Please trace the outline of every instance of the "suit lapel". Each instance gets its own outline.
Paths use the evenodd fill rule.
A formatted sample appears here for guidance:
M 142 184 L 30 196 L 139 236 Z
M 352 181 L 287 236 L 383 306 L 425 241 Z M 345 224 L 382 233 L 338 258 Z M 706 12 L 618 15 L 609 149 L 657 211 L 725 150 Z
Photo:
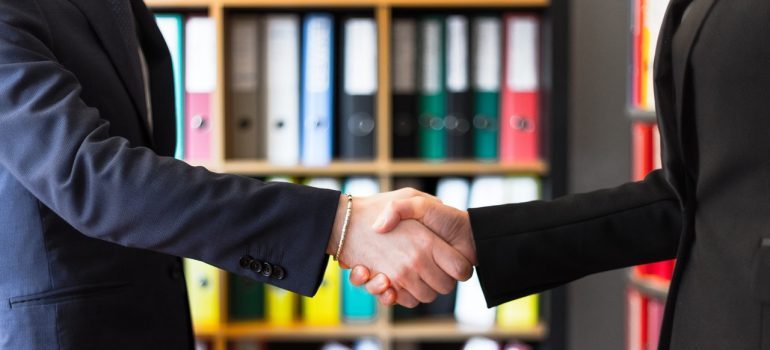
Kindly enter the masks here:
M 130 6 L 126 0 L 70 0 L 85 15 L 109 56 L 124 86 L 128 92 L 135 107 L 138 112 L 137 116 L 147 139 L 152 145 L 153 139 L 150 134 L 148 123 L 141 68 L 138 55 L 138 46 L 135 32 L 131 32 L 134 27 L 133 22 L 134 18 L 130 11 Z
M 676 117 L 679 140 L 683 140 L 684 97 L 686 86 L 686 80 L 688 72 L 688 67 L 693 46 L 707 15 L 714 4 L 716 0 L 699 0 L 694 2 L 689 10 L 684 15 L 678 29 L 677 40 L 672 40 L 672 50 L 673 64 L 675 94 L 676 108 Z M 682 153 L 685 147 L 681 147 Z
M 173 69 L 170 54 L 165 41 L 155 21 L 154 17 L 147 8 L 142 0 L 131 0 L 141 43 L 148 65 L 150 92 L 152 104 L 153 135 L 156 146 L 155 150 L 159 155 L 172 156 L 176 145 L 175 105 Z

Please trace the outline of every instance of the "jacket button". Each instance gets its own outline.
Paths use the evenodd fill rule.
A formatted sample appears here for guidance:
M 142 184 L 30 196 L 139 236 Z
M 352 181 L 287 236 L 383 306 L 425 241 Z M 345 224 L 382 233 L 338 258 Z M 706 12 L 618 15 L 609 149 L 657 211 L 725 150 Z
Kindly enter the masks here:
M 278 280 L 283 280 L 285 277 L 285 270 L 280 266 L 276 266 L 273 266 L 273 270 L 272 277 Z
M 262 272 L 261 272 L 264 277 L 269 277 L 272 275 L 273 271 L 273 267 L 270 263 L 266 262 L 263 262 L 262 267 Z
M 252 260 L 249 265 L 249 269 L 256 273 L 258 273 L 262 272 L 262 264 L 260 261 L 256 260 Z
M 251 263 L 254 261 L 253 257 L 246 255 L 241 258 L 239 262 L 240 267 L 246 269 L 244 268 L 249 268 Z

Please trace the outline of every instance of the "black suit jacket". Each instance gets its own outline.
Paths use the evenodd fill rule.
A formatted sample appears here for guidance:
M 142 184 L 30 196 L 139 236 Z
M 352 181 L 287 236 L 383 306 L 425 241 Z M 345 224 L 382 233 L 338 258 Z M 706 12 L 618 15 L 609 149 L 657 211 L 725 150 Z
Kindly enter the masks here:
M 667 302 L 660 342 L 660 349 L 770 349 L 770 285 L 770 180 L 770 146 L 768 112 L 770 108 L 770 74 L 766 74 L 770 56 L 767 43 L 770 38 L 770 2 L 759 0 L 672 0 L 667 11 L 657 47 L 654 77 L 663 152 L 663 170 L 654 171 L 643 181 L 590 193 L 572 195 L 556 200 L 470 210 L 479 258 L 478 272 L 489 306 L 556 286 L 592 273 L 672 258 L 678 259 Z
M 216 174 L 171 158 L 174 142 L 174 109 L 171 66 L 168 51 L 153 18 L 141 0 L 28 0 L 0 2 L 0 301 L 0 349 L 191 349 L 193 343 L 180 256 L 202 260 L 223 269 L 311 296 L 318 287 L 327 259 L 325 252 L 340 193 L 286 184 L 266 184 L 246 177 Z M 153 110 L 153 133 L 149 132 L 137 45 L 141 46 L 148 60 Z M 265 277 L 240 266 L 239 261 L 246 255 L 282 268 L 286 275 Z

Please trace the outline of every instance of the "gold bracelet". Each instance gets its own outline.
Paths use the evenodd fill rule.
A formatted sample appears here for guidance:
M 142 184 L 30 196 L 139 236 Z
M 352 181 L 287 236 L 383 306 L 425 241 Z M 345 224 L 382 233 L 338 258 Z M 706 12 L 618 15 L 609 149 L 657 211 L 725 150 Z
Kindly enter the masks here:
M 342 251 L 343 245 L 345 239 L 349 224 L 352 210 L 352 202 L 353 198 L 351 194 L 347 194 L 348 199 L 345 217 L 342 228 L 341 236 L 336 253 L 334 257 L 334 261 L 339 261 L 339 258 Z

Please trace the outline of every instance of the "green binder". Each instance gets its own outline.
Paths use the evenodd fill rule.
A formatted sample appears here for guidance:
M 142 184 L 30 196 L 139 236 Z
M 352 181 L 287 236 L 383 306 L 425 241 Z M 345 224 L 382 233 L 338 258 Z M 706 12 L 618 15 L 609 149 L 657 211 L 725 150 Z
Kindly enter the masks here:
M 474 47 L 472 60 L 473 64 L 473 86 L 475 93 L 473 125 L 474 135 L 474 154 L 477 159 L 487 161 L 494 161 L 498 159 L 498 147 L 500 92 L 501 68 L 502 36 L 500 19 L 496 17 L 479 17 L 473 20 L 473 37 Z
M 446 138 L 444 126 L 445 110 L 445 73 L 444 50 L 445 46 L 444 21 L 441 17 L 430 16 L 422 19 L 420 25 L 420 78 L 419 117 L 419 153 L 422 158 L 429 160 L 439 160 L 446 157 Z
M 229 284 L 228 293 L 228 304 L 229 320 L 236 321 L 264 319 L 264 284 L 247 278 L 233 274 L 228 274 L 228 280 Z

